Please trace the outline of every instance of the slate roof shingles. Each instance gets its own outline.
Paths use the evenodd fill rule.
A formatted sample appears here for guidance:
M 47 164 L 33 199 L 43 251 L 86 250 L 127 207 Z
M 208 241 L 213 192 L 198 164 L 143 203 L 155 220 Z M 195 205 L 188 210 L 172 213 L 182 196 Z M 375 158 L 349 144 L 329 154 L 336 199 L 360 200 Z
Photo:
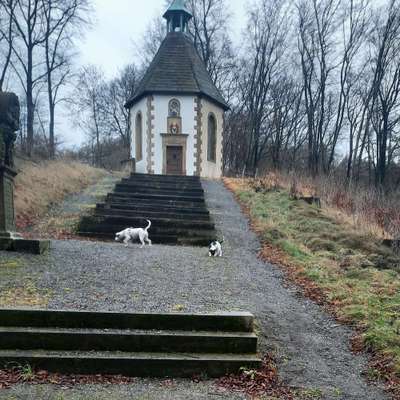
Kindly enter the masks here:
M 174 93 L 201 94 L 209 98 L 217 103 L 225 109 L 229 107 L 221 94 L 212 81 L 201 58 L 200 57 L 191 39 L 186 34 L 179 32 L 171 32 L 166 36 L 140 84 L 138 88 L 131 99 L 127 102 L 126 106 L 130 107 L 147 94 L 156 93 Z

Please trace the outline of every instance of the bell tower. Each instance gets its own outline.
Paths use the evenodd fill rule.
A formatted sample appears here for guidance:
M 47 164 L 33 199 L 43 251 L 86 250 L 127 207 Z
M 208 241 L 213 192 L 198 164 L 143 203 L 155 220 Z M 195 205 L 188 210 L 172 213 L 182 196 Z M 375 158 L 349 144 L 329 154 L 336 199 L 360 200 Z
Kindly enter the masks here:
M 185 0 L 174 0 L 170 6 L 163 16 L 167 21 L 167 33 L 174 32 L 180 32 L 185 33 L 188 29 L 188 22 L 192 19 L 192 15 L 185 5 Z

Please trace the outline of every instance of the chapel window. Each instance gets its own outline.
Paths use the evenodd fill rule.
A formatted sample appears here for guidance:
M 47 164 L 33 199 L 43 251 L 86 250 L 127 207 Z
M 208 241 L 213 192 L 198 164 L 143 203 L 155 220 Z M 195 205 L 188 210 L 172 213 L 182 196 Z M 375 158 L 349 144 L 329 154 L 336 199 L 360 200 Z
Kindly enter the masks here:
M 208 146 L 207 157 L 208 161 L 215 162 L 216 162 L 216 158 L 217 136 L 217 125 L 215 116 L 212 114 L 210 114 L 208 120 Z
M 138 112 L 136 116 L 135 127 L 135 141 L 136 161 L 138 162 L 142 160 L 143 156 L 143 149 L 142 151 L 143 143 L 143 125 L 142 116 L 141 112 Z

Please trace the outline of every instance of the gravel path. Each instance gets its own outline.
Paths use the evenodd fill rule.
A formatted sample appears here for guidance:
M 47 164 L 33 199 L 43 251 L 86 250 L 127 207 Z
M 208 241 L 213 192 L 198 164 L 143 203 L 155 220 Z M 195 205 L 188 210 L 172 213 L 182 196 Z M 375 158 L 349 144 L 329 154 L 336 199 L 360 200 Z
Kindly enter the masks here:
M 349 349 L 350 330 L 337 324 L 318 306 L 302 297 L 294 287 L 288 288 L 279 269 L 256 258 L 260 245 L 232 196 L 220 183 L 208 181 L 204 183 L 208 203 L 219 229 L 224 235 L 224 259 L 211 259 L 207 257 L 207 249 L 184 247 L 155 246 L 144 249 L 134 246 L 127 248 L 117 244 L 82 242 L 54 242 L 52 252 L 46 256 L 18 256 L 24 266 L 19 269 L 19 281 L 32 276 L 38 288 L 53 291 L 48 308 L 55 308 L 130 311 L 173 311 L 180 309 L 187 311 L 206 311 L 241 310 L 252 312 L 256 315 L 260 330 L 262 350 L 274 350 L 279 356 L 281 377 L 291 386 L 306 388 L 310 394 L 324 393 L 319 397 L 308 398 L 355 400 L 379 400 L 387 398 L 379 388 L 368 386 L 361 376 L 367 361 L 365 357 L 352 355 Z M 220 398 L 241 399 L 241 396 L 216 394 L 211 382 L 194 385 L 186 381 L 171 388 L 160 388 L 160 382 L 139 380 L 137 385 L 119 388 L 107 388 L 114 394 L 103 398 L 130 399 L 209 399 Z M 79 388 L 67 392 L 59 399 L 102 399 L 104 388 Z M 9 396 L 19 393 L 23 398 L 46 398 L 44 393 L 38 397 L 36 388 L 21 386 L 8 392 Z M 0 282 L 0 288 L 10 285 L 15 278 L 14 274 Z M 54 387 L 41 387 L 48 393 L 54 393 Z M 12 398 L 0 392 L 0 399 Z M 0 258 L 13 256 L 0 252 Z M 79 397 L 83 393 L 90 393 L 90 397 Z

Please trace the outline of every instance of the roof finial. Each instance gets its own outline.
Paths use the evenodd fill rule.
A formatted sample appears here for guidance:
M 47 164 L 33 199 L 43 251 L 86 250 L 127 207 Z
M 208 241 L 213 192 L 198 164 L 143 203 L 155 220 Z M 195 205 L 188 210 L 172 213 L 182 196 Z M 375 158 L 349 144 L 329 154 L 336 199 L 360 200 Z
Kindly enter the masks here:
M 185 4 L 185 0 L 173 0 L 170 6 L 163 16 L 167 21 L 167 32 L 186 32 L 188 23 L 192 17 L 191 12 L 186 8 Z

